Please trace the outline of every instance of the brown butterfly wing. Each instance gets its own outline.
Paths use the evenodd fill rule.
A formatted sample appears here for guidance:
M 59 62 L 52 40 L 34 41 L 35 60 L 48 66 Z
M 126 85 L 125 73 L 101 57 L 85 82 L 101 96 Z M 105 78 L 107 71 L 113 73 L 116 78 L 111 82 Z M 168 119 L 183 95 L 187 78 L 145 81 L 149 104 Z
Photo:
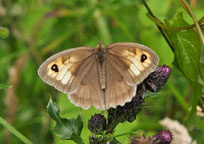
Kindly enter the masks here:
M 107 88 L 105 94 L 105 96 L 106 108 L 115 107 L 118 105 L 123 105 L 127 102 L 129 102 L 136 93 L 136 89 L 138 84 L 142 82 L 149 74 L 155 70 L 159 61 L 159 59 L 156 53 L 149 48 L 145 46 L 139 44 L 133 43 L 115 43 L 108 46 L 107 45 L 106 52 L 106 62 L 107 84 Z M 146 57 L 142 58 L 143 53 Z M 143 59 L 146 58 L 145 60 Z
M 109 61 L 113 59 L 107 59 L 106 63 L 106 67 L 107 83 L 107 88 L 105 91 L 105 99 L 106 109 L 107 109 L 111 107 L 115 107 L 118 105 L 123 105 L 127 102 L 130 101 L 135 94 L 136 92 L 136 85 L 132 86 L 128 85 L 125 79 L 125 75 L 124 74 L 119 72 L 118 69 L 117 69 L 114 67 L 118 65 L 112 65 L 115 64 L 113 61 Z
M 39 68 L 38 71 L 39 76 L 47 83 L 54 87 L 60 91 L 62 91 L 66 93 L 75 93 L 80 86 L 80 84 L 82 80 L 88 72 L 92 65 L 94 61 L 93 56 L 94 58 L 94 49 L 90 47 L 78 47 L 80 48 L 75 48 L 63 51 L 56 54 L 47 59 Z M 56 71 L 53 71 L 52 68 L 55 63 L 57 67 Z
M 143 45 L 135 43 L 115 43 L 108 46 L 107 47 L 107 51 L 106 56 L 107 58 L 117 70 L 124 78 L 129 85 L 136 85 L 142 82 L 149 74 L 155 70 L 159 61 L 159 58 L 155 52 L 149 48 Z
M 81 47 L 67 50 L 59 53 L 47 59 L 40 67 L 38 71 L 41 78 L 47 83 L 59 90 L 67 93 L 71 101 L 75 104 L 83 107 L 87 109 L 91 106 L 100 109 L 107 109 L 111 107 L 115 107 L 118 105 L 124 105 L 124 103 L 130 101 L 136 92 L 136 85 L 143 81 L 156 67 L 158 63 L 159 59 L 157 55 L 150 49 L 142 45 L 133 43 L 115 43 L 107 46 L 105 54 L 105 67 L 106 79 L 105 81 L 106 85 L 106 89 L 104 90 L 102 85 L 100 85 L 104 80 L 101 81 L 99 76 L 100 70 L 98 66 L 100 62 L 96 60 L 95 49 L 88 47 Z M 141 60 L 143 54 L 145 54 L 145 59 Z M 53 70 L 53 65 L 57 65 L 57 70 L 56 67 Z
M 79 88 L 76 92 L 77 93 L 70 94 L 70 95 L 68 94 L 69 97 L 72 102 L 73 103 L 79 106 L 81 106 L 86 109 L 87 109 L 91 106 L 93 106 L 98 109 L 105 109 L 104 94 L 104 93 L 100 87 L 99 83 L 99 79 L 97 66 L 95 58 L 93 58 L 94 62 L 93 61 L 92 66 L 89 70 L 89 71 L 84 78 L 83 78 Z

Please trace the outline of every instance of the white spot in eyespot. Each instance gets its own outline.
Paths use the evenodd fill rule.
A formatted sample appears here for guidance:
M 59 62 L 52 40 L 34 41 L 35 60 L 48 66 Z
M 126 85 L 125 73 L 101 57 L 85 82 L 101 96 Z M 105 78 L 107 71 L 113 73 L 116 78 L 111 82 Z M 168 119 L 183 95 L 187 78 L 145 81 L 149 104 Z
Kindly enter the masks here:
M 62 80 L 62 84 L 67 84 L 67 83 L 71 77 L 71 75 L 72 77 L 71 72 L 68 71 L 64 76 Z

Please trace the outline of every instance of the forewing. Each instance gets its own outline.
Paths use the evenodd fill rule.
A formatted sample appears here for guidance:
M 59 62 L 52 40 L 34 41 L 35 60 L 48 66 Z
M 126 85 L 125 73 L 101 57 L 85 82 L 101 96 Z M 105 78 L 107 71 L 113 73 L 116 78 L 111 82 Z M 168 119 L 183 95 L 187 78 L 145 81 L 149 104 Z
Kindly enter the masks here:
M 81 106 L 86 109 L 87 109 L 91 106 L 93 106 L 98 109 L 105 109 L 104 93 L 100 87 L 99 83 L 99 79 L 96 62 L 94 59 L 94 61 L 91 68 L 90 67 L 89 71 L 82 80 L 80 84 L 80 86 L 76 92 L 72 94 L 68 94 L 68 96 L 72 102 L 73 103 L 76 105 Z
M 106 51 L 106 55 L 107 59 L 111 62 L 113 66 L 123 77 L 129 85 L 136 85 L 142 82 L 149 74 L 155 70 L 159 61 L 159 58 L 155 52 L 149 48 L 143 45 L 135 43 L 115 43 L 108 46 L 107 45 Z
M 39 67 L 38 72 L 39 75 L 45 82 L 59 90 L 66 93 L 72 93 L 76 92 L 76 91 L 80 85 L 81 81 L 88 72 L 94 61 L 94 49 L 90 47 L 79 47 L 60 52 L 54 55 L 49 58 Z M 57 66 L 57 71 L 53 71 L 52 68 L 54 64 Z
M 114 107 L 114 108 L 118 105 L 123 105 L 127 102 L 131 101 L 132 97 L 136 94 L 136 90 L 137 86 L 136 85 L 132 86 L 128 85 L 123 75 L 119 72 L 118 71 L 113 64 L 113 63 L 108 60 L 106 60 L 106 65 L 107 83 L 107 88 L 105 91 L 105 97 L 106 109 L 111 108 L 109 107 Z

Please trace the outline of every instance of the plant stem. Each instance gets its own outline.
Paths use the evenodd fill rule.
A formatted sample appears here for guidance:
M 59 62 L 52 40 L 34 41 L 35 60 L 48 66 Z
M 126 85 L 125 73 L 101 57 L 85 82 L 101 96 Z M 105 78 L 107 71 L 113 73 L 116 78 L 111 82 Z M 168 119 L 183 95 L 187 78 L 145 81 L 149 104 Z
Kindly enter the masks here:
M 192 106 L 190 112 L 189 112 L 187 117 L 185 121 L 185 123 L 189 123 L 191 121 L 193 120 L 191 119 L 196 117 L 196 107 L 198 104 L 199 99 L 202 93 L 202 85 L 198 84 L 199 83 L 192 82 L 193 88 L 194 86 L 193 97 Z
M 13 133 L 17 138 L 18 136 L 18 140 L 19 138 L 23 143 L 27 144 L 31 144 L 33 143 L 29 140 L 17 130 L 11 125 L 0 116 L 0 124 L 1 124 L 8 129 L 9 129 L 9 131 Z
M 201 29 L 195 16 L 193 12 L 190 7 L 186 1 L 187 0 L 178 0 L 178 1 L 181 5 L 188 13 L 192 18 L 195 24 L 197 30 L 199 34 L 201 40 L 203 44 L 204 47 L 204 37 Z
M 183 97 L 176 88 L 173 84 L 169 83 L 167 83 L 167 85 L 168 89 L 172 92 L 173 96 L 177 99 L 178 102 L 181 106 L 183 110 L 187 113 L 189 112 L 189 106 L 185 101 Z
M 93 15 L 94 18 L 98 27 L 98 30 L 101 37 L 105 44 L 105 45 L 110 44 L 112 40 L 111 41 L 111 37 L 109 29 L 107 22 L 107 21 L 103 15 L 100 9 L 98 8 L 96 8 Z M 90 0 L 90 4 L 94 7 L 96 6 L 97 2 L 97 0 Z
M 128 133 L 124 133 L 116 135 L 113 137 L 118 137 L 126 135 L 134 134 L 136 132 L 126 132 Z
M 108 123 L 107 130 L 106 129 L 106 134 L 111 133 L 112 133 L 114 129 L 121 121 L 122 118 L 123 120 L 124 116 L 125 115 L 120 115 L 119 117 L 110 123 Z
M 160 26 L 156 24 L 156 25 L 163 36 L 169 46 L 174 53 L 174 49 L 173 46 L 166 35 L 164 31 Z M 154 15 L 151 10 L 147 4 L 145 0 L 142 0 L 143 3 L 149 14 L 153 17 L 157 19 Z
M 187 30 L 191 29 L 195 27 L 195 24 L 190 25 L 185 27 L 170 27 L 166 25 L 165 25 L 158 19 L 152 16 L 148 13 L 147 14 L 147 15 L 152 21 L 158 25 L 163 29 L 170 31 L 176 31 Z M 199 25 L 202 25 L 202 23 L 204 20 L 204 16 L 198 21 Z

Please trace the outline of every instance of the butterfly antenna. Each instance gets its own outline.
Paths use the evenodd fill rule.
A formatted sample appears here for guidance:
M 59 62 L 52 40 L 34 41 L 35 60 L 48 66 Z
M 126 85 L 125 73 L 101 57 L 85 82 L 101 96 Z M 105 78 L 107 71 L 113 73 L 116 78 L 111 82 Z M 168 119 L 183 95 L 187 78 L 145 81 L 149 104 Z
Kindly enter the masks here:
M 123 32 L 118 31 L 116 32 L 115 32 L 110 35 L 111 39 L 113 39 L 113 37 L 117 35 L 121 35 L 122 33 Z
M 90 37 L 96 40 L 98 44 L 100 41 L 97 37 L 93 35 L 88 33 L 89 32 L 85 32 L 85 34 L 86 34 Z

